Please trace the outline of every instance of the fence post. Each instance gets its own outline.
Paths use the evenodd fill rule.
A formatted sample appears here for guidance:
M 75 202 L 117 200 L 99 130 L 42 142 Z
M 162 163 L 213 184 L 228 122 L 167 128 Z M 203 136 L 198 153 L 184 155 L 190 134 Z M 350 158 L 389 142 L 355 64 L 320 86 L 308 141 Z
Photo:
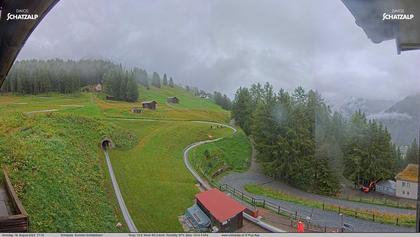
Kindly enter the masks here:
M 324 232 L 326 233 L 327 232 L 327 228 L 325 224 L 324 226 Z
M 252 203 L 254 207 L 255 205 L 255 200 L 252 196 Z
M 279 205 L 278 208 L 277 213 L 280 214 L 281 208 Z
M 263 199 L 263 208 L 265 208 L 265 199 Z
M 399 223 L 399 220 L 397 216 L 396 220 L 396 224 L 398 227 Z
M 244 194 L 245 193 L 241 192 L 241 197 L 242 201 L 244 198 Z
M 373 212 L 372 214 L 372 219 L 374 223 L 375 221 L 375 216 Z
M 355 218 L 358 218 L 358 214 L 356 210 L 355 213 Z
M 339 205 L 338 209 L 338 213 L 341 213 L 341 209 Z
M 297 211 L 295 211 L 295 219 L 297 219 Z

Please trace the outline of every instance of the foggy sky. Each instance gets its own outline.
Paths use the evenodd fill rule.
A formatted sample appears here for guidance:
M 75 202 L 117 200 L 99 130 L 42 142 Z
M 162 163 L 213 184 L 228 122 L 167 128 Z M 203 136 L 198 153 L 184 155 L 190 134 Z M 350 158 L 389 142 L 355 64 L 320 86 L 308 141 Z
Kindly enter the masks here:
M 28 40 L 17 59 L 38 58 L 42 59 L 55 58 L 73 59 L 88 58 L 106 58 L 129 67 L 136 66 L 144 68 L 150 73 L 155 71 L 173 76 L 175 82 L 195 86 L 210 91 L 217 90 L 232 96 L 239 86 L 248 86 L 255 82 L 270 82 L 278 89 L 283 88 L 291 90 L 299 85 L 318 90 L 333 104 L 341 103 L 344 98 L 351 96 L 372 99 L 390 99 L 395 100 L 408 95 L 420 92 L 420 73 L 419 69 L 420 51 L 409 51 L 397 56 L 395 40 L 387 41 L 374 45 L 354 22 L 354 18 L 341 1 L 337 0 L 314 1 L 310 0 L 120 0 L 61 0 L 44 19 Z

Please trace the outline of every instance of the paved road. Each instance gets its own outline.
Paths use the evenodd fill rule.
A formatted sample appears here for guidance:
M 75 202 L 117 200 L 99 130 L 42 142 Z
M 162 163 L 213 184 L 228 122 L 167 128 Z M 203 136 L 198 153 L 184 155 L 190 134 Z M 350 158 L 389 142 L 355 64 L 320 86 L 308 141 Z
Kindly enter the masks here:
M 113 187 L 122 213 L 126 223 L 130 232 L 134 233 L 138 231 L 132 219 L 126 206 L 120 190 L 115 176 L 113 170 L 111 162 L 107 151 L 104 151 L 105 156 L 110 175 L 112 182 Z
M 334 205 L 348 208 L 369 210 L 371 212 L 385 212 L 399 215 L 402 214 L 409 214 L 413 215 L 416 214 L 416 210 L 412 209 L 399 208 L 365 203 L 345 200 L 320 195 L 306 192 L 296 188 L 290 186 L 280 181 L 274 179 L 270 177 L 263 175 L 261 169 L 256 161 L 256 150 L 252 146 L 252 152 L 251 165 L 250 169 L 246 172 L 242 173 L 232 173 L 224 177 L 225 182 L 230 185 L 241 187 L 247 183 L 243 183 L 244 178 L 249 183 L 258 184 L 276 190 L 291 194 L 300 197 Z
M 293 203 L 270 198 L 263 196 L 251 194 L 244 190 L 244 185 L 250 183 L 261 184 L 271 180 L 263 175 L 250 174 L 248 171 L 244 173 L 233 173 L 223 178 L 221 182 L 229 185 L 247 194 L 256 198 L 262 198 L 282 207 L 283 208 L 293 212 L 297 211 L 300 216 L 307 217 L 311 217 L 311 221 L 316 224 L 329 227 L 336 227 L 340 226 L 340 217 L 337 212 L 323 211 L 320 209 L 313 208 Z M 381 224 L 370 221 L 358 219 L 352 217 L 344 216 L 344 223 L 351 224 L 356 232 L 414 232 L 414 228 L 410 228 L 392 225 Z
M 270 177 L 263 175 L 261 169 L 255 160 L 256 154 L 254 147 L 253 146 L 252 160 L 250 169 L 246 172 L 242 173 L 233 172 L 222 178 L 221 183 L 227 184 L 251 196 L 258 198 L 262 198 L 293 212 L 297 211 L 302 216 L 310 218 L 313 223 L 323 226 L 332 227 L 339 227 L 341 220 L 339 214 L 335 212 L 326 211 L 280 200 L 270 198 L 263 196 L 255 195 L 245 192 L 244 185 L 249 184 L 257 184 L 272 188 L 273 189 L 293 194 L 305 198 L 347 207 L 358 208 L 364 208 L 373 210 L 390 211 L 397 214 L 402 214 L 411 213 L 413 210 L 402 209 L 362 203 L 336 199 L 314 194 L 308 193 L 289 186 L 283 183 L 274 180 Z M 381 224 L 370 221 L 344 216 L 344 223 L 351 224 L 356 232 L 414 232 L 414 228 L 410 228 L 392 225 Z

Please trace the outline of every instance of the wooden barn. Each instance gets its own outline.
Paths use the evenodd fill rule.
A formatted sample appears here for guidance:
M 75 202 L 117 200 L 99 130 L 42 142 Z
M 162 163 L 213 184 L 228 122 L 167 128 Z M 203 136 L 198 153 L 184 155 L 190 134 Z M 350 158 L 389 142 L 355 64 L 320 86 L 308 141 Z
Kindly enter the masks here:
M 142 108 L 136 107 L 134 108 L 132 108 L 131 111 L 133 113 L 141 113 L 142 112 Z
M 243 226 L 243 213 L 246 207 L 232 198 L 227 195 L 216 188 L 200 193 L 196 195 L 196 203 L 205 214 L 211 219 L 212 225 L 217 227 L 220 232 L 234 232 Z
M 178 104 L 179 102 L 179 98 L 175 97 L 168 97 L 167 99 L 167 103 L 171 103 Z
M 156 110 L 156 108 L 157 102 L 155 101 L 146 101 L 142 102 L 142 108 L 154 110 Z

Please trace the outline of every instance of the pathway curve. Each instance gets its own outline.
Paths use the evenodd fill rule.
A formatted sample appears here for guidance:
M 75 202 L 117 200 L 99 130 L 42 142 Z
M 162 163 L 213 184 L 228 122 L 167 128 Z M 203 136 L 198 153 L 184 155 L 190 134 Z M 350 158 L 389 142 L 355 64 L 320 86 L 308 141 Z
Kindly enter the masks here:
M 199 183 L 201 186 L 207 190 L 211 189 L 211 185 L 205 180 L 195 171 L 190 163 L 188 158 L 189 156 L 189 151 L 195 147 L 204 144 L 218 141 L 224 138 L 225 137 L 217 138 L 217 139 L 201 141 L 191 144 L 184 149 L 184 156 L 183 160 L 186 167 Z M 255 218 L 245 213 L 243 213 L 244 218 L 267 230 L 271 232 L 275 232 L 279 233 L 282 232 L 286 232 L 285 230 L 278 228 L 267 223 L 257 218 Z M 234 135 L 237 131 L 237 129 L 232 126 L 224 124 L 214 122 L 200 121 L 193 121 L 191 122 L 202 123 L 212 124 L 214 125 L 226 127 L 232 129 Z

